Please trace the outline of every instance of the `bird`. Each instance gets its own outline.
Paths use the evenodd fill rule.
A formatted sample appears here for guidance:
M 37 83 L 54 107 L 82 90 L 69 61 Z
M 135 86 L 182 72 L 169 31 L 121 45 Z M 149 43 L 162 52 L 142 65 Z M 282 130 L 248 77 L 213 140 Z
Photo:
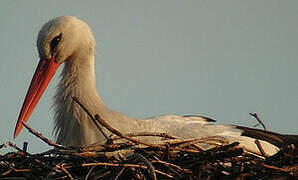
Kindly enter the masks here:
M 260 140 L 266 153 L 272 155 L 278 152 L 281 147 L 291 144 L 298 146 L 298 135 L 294 135 L 280 134 L 264 130 L 234 125 L 224 125 L 218 124 L 212 119 L 204 116 L 196 115 L 165 115 L 142 119 L 136 119 L 125 115 L 119 112 L 109 109 L 104 103 L 96 88 L 94 65 L 95 40 L 91 30 L 88 24 L 82 20 L 74 16 L 60 16 L 50 20 L 43 25 L 37 36 L 37 47 L 40 59 L 28 90 L 17 121 L 14 133 L 15 139 L 23 128 L 23 123 L 28 120 L 44 91 L 58 68 L 63 64 L 63 68 L 60 77 L 54 98 L 54 133 L 57 143 L 69 146 L 85 146 L 105 140 L 105 136 L 98 130 L 86 112 L 74 101 L 74 97 L 78 98 L 88 111 L 93 115 L 97 114 L 111 126 L 116 129 L 122 132 L 128 133 L 145 132 L 143 131 L 167 133 L 174 136 L 185 138 L 195 138 L 218 137 L 224 138 L 230 143 L 235 142 L 239 142 L 241 146 L 254 152 L 260 153 L 260 151 L 255 143 L 256 138 Z M 108 130 L 103 129 L 104 133 L 111 135 Z

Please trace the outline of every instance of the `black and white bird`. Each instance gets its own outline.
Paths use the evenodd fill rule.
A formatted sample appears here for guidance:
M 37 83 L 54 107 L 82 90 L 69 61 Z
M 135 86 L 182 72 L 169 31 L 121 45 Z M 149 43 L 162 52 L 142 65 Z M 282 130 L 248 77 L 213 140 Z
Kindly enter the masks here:
M 104 136 L 100 133 L 84 110 L 71 98 L 76 96 L 80 101 L 93 115 L 98 114 L 111 126 L 125 133 L 138 132 L 163 132 L 171 135 L 186 138 L 220 137 L 231 143 L 236 141 L 240 142 L 240 145 L 252 152 L 259 153 L 259 149 L 255 143 L 255 139 L 260 139 L 261 144 L 267 154 L 271 155 L 277 152 L 283 146 L 289 144 L 294 144 L 298 146 L 298 135 L 285 135 L 261 130 L 238 126 L 230 125 L 218 125 L 211 119 L 201 116 L 186 116 L 168 115 L 145 119 L 135 119 L 107 108 L 97 91 L 95 82 L 94 61 L 95 40 L 90 28 L 84 21 L 72 16 L 61 16 L 53 19 L 44 24 L 38 35 L 37 44 L 40 60 L 26 96 L 15 128 L 14 137 L 17 137 L 23 126 L 22 121 L 26 122 L 30 116 L 52 77 L 60 65 L 64 64 L 60 80 L 54 100 L 55 114 L 55 131 L 57 142 L 64 145 L 79 145 L 77 146 L 89 145 L 100 141 L 105 140 Z M 109 131 L 105 132 L 109 135 Z

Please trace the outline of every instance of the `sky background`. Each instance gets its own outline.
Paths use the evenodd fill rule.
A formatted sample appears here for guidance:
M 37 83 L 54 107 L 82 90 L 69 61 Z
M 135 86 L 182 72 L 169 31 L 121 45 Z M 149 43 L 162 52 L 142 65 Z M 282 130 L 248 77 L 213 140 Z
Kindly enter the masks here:
M 133 117 L 140 118 L 165 114 L 198 114 L 212 117 L 222 124 L 237 124 L 251 127 L 257 123 L 249 116 L 249 112 L 258 112 L 268 129 L 276 132 L 298 134 L 298 35 L 298 1 L 262 0 L 238 1 L 224 0 L 211 1 L 189 0 L 115 1 L 85 1 L 61 0 L 43 1 L 36 0 L 18 1 L 0 1 L 0 93 L 0 110 L 1 114 L 0 129 L 0 144 L 11 140 L 22 148 L 22 142 L 29 142 L 28 152 L 46 151 L 49 147 L 24 129 L 15 141 L 12 137 L 18 115 L 35 69 L 39 60 L 36 45 L 37 33 L 44 23 L 55 16 L 68 15 L 77 16 L 87 22 L 92 28 L 96 41 L 96 80 L 98 89 L 108 107 Z M 45 136 L 52 139 L 53 114 L 50 108 L 59 72 L 53 79 L 27 123 Z

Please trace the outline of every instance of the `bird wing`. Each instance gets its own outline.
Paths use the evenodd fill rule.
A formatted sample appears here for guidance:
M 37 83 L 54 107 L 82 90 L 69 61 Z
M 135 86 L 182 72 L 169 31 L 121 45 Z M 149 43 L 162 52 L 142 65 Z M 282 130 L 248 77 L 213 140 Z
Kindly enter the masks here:
M 145 119 L 137 120 L 138 124 L 144 129 L 148 131 L 165 132 L 175 136 L 187 138 L 202 138 L 214 136 L 228 135 L 235 136 L 240 136 L 243 130 L 238 129 L 231 125 L 222 125 L 216 124 L 214 119 L 205 116 L 193 115 L 186 115 L 182 116 L 174 115 L 161 115 L 163 116 L 152 117 Z
M 145 131 L 158 132 L 163 132 L 175 136 L 185 138 L 198 138 L 218 137 L 222 138 L 228 142 L 228 143 L 239 142 L 241 147 L 243 147 L 250 152 L 261 154 L 260 150 L 255 141 L 256 139 L 260 140 L 259 142 L 264 150 L 268 155 L 272 155 L 278 152 L 282 144 L 286 139 L 290 142 L 288 139 L 294 138 L 290 135 L 288 135 L 292 138 L 287 137 L 287 135 L 281 135 L 276 133 L 268 132 L 256 129 L 239 126 L 231 125 L 222 125 L 215 123 L 216 121 L 208 117 L 196 115 L 187 115 L 183 116 L 173 115 L 164 115 L 162 116 L 152 117 L 145 119 L 141 119 L 137 120 L 138 125 L 141 129 Z M 206 148 L 213 147 L 211 146 Z

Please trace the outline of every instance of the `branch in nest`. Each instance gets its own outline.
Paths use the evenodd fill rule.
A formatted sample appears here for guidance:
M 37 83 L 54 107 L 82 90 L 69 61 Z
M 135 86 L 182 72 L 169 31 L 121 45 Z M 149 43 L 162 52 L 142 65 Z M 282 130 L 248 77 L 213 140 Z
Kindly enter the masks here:
M 71 149 L 73 148 L 65 146 L 58 144 L 57 144 L 50 140 L 46 138 L 40 133 L 39 133 L 35 130 L 33 129 L 23 121 L 22 123 L 27 130 L 29 130 L 30 134 L 31 133 L 40 139 L 44 142 L 48 144 L 50 146 L 52 146 L 59 149 L 63 149 L 66 150 Z
M 157 180 L 156 174 L 155 171 L 156 171 L 154 167 L 151 162 L 150 162 L 142 155 L 138 153 L 134 153 L 128 156 L 128 160 L 133 160 L 134 158 L 134 160 L 142 162 L 147 168 L 150 173 L 151 177 L 153 180 Z
M 256 125 L 253 127 L 259 126 L 257 125 L 261 124 L 265 131 L 267 131 L 265 124 L 262 122 L 257 113 L 248 113 L 255 118 L 255 119 L 260 123 Z
M 32 158 L 32 160 L 33 160 L 40 165 L 45 168 L 51 171 L 56 172 L 58 171 L 56 169 L 51 167 L 42 161 L 36 158 L 34 158 L 34 156 L 29 153 L 24 151 L 20 148 L 14 144 L 10 143 L 12 142 L 7 142 L 6 144 L 11 147 L 15 149 L 20 152 L 21 152 L 27 156 Z
M 256 138 L 255 143 L 257 146 L 263 157 L 264 156 L 266 159 L 268 156 L 264 150 L 264 149 L 261 144 L 259 140 L 257 139 Z
M 131 137 L 146 136 L 151 136 L 162 137 L 168 139 L 176 139 L 177 137 L 169 135 L 165 133 L 148 132 L 147 132 L 142 132 L 138 133 L 132 133 L 124 134 Z M 123 137 L 115 136 L 117 137 L 113 137 L 110 139 L 115 140 L 123 139 Z
M 136 144 L 142 144 L 150 147 L 162 149 L 166 149 L 164 148 L 166 147 L 158 145 L 145 142 L 141 141 L 126 135 L 122 133 L 116 129 L 112 127 L 108 124 L 101 118 L 100 117 L 97 113 L 94 118 L 103 126 L 111 132 L 116 135 L 126 139 Z
M 135 139 L 129 136 L 125 135 L 116 129 L 112 127 L 101 118 L 100 117 L 97 113 L 93 119 L 93 116 L 91 114 L 83 105 L 77 98 L 73 97 L 73 100 L 80 105 L 80 106 L 89 116 L 94 122 L 98 128 L 107 139 L 109 140 L 108 136 L 105 134 L 97 123 L 98 122 L 104 127 L 111 132 L 116 135 L 126 139 L 136 144 L 141 144 L 152 147 L 156 148 L 165 149 L 165 147 L 149 143 L 140 141 L 140 140 Z
M 111 143 L 111 139 L 106 135 L 98 124 L 97 122 L 91 114 L 87 109 L 87 107 L 86 109 L 78 99 L 77 97 L 72 97 L 75 102 L 84 110 L 96 126 L 101 133 L 106 139 L 108 143 Z

